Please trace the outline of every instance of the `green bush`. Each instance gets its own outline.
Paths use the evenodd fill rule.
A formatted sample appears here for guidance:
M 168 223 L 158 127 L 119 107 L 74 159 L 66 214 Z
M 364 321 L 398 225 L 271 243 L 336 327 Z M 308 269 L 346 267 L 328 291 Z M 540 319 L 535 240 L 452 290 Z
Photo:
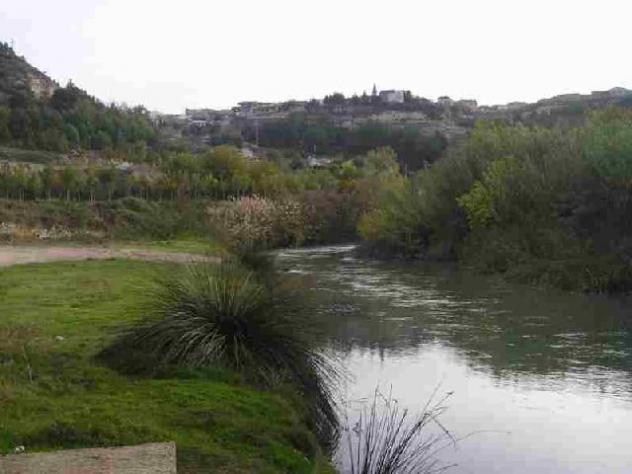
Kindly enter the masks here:
M 467 193 L 457 198 L 457 202 L 465 211 L 467 215 L 468 223 L 471 229 L 483 228 L 495 221 L 497 217 L 496 214 L 495 204 L 504 199 L 507 192 L 506 185 L 506 177 L 516 172 L 518 164 L 514 158 L 508 157 L 509 158 L 499 159 L 491 163 L 489 167 L 483 175 L 482 179 L 475 182 Z
M 571 130 L 516 127 L 492 123 L 478 124 L 468 140 L 430 168 L 420 172 L 402 188 L 394 190 L 370 213 L 363 217 L 360 226 L 361 235 L 373 246 L 382 246 L 406 255 L 431 257 L 453 256 L 486 272 L 500 272 L 517 279 L 575 289 L 602 291 L 618 291 L 629 287 L 632 258 L 631 220 L 632 204 L 629 194 L 632 175 L 632 113 L 614 109 L 592 115 L 586 127 Z
M 601 177 L 632 185 L 632 112 L 626 109 L 611 108 L 607 110 L 594 113 L 587 126 L 583 129 L 581 134 L 582 154 L 584 159 Z

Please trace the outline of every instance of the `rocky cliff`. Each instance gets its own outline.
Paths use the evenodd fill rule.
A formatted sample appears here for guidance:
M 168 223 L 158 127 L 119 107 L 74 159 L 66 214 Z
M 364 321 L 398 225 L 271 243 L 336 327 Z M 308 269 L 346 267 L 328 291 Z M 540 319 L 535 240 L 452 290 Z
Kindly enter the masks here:
M 58 84 L 45 74 L 30 64 L 22 57 L 17 55 L 11 47 L 5 43 L 0 43 L 0 104 L 7 103 L 12 96 L 21 95 L 31 93 L 38 99 L 45 99 L 50 97 L 59 86 Z

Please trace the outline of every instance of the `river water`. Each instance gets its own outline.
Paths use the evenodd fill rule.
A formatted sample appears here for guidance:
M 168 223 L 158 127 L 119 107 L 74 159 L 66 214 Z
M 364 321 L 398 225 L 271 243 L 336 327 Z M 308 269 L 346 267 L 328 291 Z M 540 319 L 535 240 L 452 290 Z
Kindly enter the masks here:
M 351 376 L 340 390 L 345 401 L 370 397 L 377 386 L 393 395 L 404 407 L 419 411 L 436 389 L 438 395 L 452 391 L 441 421 L 460 441 L 437 454 L 444 464 L 458 464 L 447 472 L 484 474 L 497 473 L 544 473 L 607 474 L 632 473 L 632 300 L 556 292 L 508 284 L 500 279 L 463 273 L 446 264 L 386 263 L 355 258 L 352 246 L 281 251 L 278 258 L 281 268 L 313 278 L 316 308 L 329 332 L 332 346 Z M 344 459 L 344 445 L 338 455 Z

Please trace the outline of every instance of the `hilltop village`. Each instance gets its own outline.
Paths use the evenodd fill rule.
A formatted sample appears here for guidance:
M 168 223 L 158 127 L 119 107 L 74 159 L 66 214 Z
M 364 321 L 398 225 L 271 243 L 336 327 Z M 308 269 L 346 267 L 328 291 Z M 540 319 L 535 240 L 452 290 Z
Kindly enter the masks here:
M 252 101 L 243 101 L 231 109 L 219 110 L 205 108 L 199 109 L 186 109 L 183 114 L 170 115 L 153 112 L 149 114 L 156 125 L 174 132 L 201 136 L 208 146 L 213 144 L 213 136 L 248 136 L 254 144 L 259 143 L 259 131 L 268 124 L 300 119 L 313 123 L 318 123 L 346 130 L 351 130 L 369 124 L 377 124 L 400 128 L 413 128 L 425 135 L 439 134 L 451 141 L 465 137 L 477 120 L 500 120 L 512 123 L 539 124 L 549 125 L 570 123 L 574 124 L 583 117 L 585 111 L 616 105 L 624 106 L 632 105 L 632 91 L 619 86 L 605 91 L 594 91 L 589 94 L 565 94 L 541 100 L 535 103 L 517 102 L 493 106 L 479 105 L 475 99 L 453 99 L 447 96 L 440 97 L 435 101 L 416 96 L 407 90 L 377 90 L 374 85 L 372 93 L 347 97 L 337 92 L 320 100 L 300 101 L 293 100 L 276 103 Z

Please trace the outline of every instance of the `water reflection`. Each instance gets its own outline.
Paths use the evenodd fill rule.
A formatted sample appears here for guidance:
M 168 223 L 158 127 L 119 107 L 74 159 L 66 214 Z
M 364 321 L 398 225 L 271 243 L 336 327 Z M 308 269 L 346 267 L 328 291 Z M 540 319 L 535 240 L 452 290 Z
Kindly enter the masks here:
M 332 247 L 282 252 L 278 260 L 293 271 L 314 276 L 314 307 L 331 334 L 331 344 L 343 357 L 355 379 L 347 389 L 349 396 L 367 396 L 377 383 L 393 385 L 394 394 L 413 406 L 420 406 L 438 383 L 456 393 L 448 422 L 461 434 L 484 429 L 488 434 L 474 437 L 449 458 L 460 463 L 459 472 L 548 472 L 615 473 L 632 472 L 632 449 L 628 446 L 632 430 L 632 329 L 629 298 L 612 298 L 547 291 L 508 284 L 497 278 L 486 278 L 457 271 L 451 266 L 414 263 L 378 263 L 355 258 L 351 247 Z

